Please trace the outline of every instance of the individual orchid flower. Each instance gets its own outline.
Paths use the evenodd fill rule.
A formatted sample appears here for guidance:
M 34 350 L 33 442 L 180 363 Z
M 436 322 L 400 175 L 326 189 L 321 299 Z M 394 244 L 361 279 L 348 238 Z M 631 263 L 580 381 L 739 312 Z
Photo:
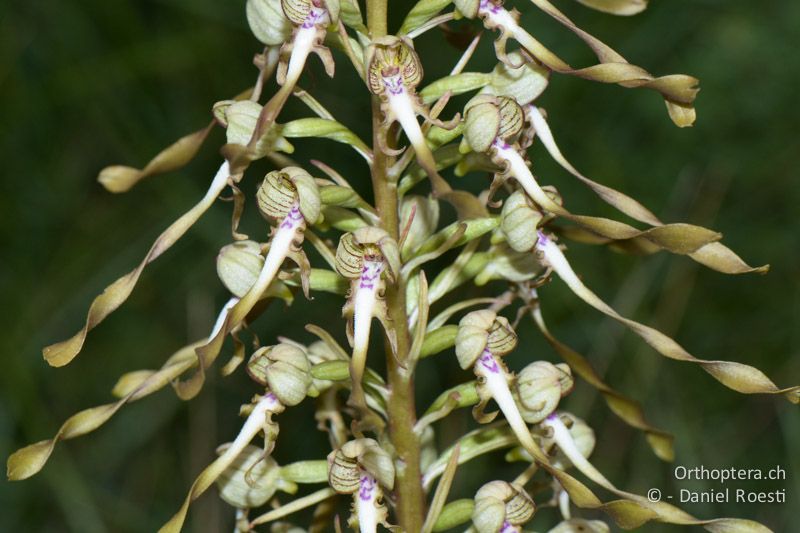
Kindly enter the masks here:
M 321 202 L 319 190 L 313 177 L 299 167 L 287 167 L 281 170 L 268 173 L 257 193 L 258 209 L 265 218 L 276 221 L 278 225 L 272 228 L 269 249 L 255 280 L 249 288 L 230 309 L 222 325 L 206 344 L 196 349 L 200 364 L 197 372 L 186 381 L 176 384 L 180 397 L 187 399 L 193 397 L 203 386 L 205 369 L 211 365 L 218 355 L 226 336 L 240 326 L 274 281 L 285 259 L 289 258 L 300 267 L 300 277 L 304 292 L 308 295 L 310 266 L 307 257 L 300 246 L 304 239 L 304 232 L 307 226 L 316 222 L 320 218 Z
M 667 523 L 686 525 L 707 525 L 721 522 L 727 523 L 732 531 L 771 531 L 760 524 L 754 522 L 735 519 L 700 520 L 670 504 L 619 489 L 594 466 L 588 459 L 594 447 L 595 440 L 593 431 L 581 420 L 568 413 L 555 412 L 548 416 L 539 426 L 544 432 L 545 442 L 554 444 L 556 454 L 552 464 L 559 470 L 574 466 L 589 479 L 613 493 L 624 498 L 641 509 L 651 514 L 655 520 Z M 705 529 L 713 530 L 712 526 Z
M 517 141 L 525 126 L 525 117 L 522 109 L 512 97 L 480 94 L 469 101 L 465 107 L 465 120 L 463 138 L 460 149 L 464 154 L 470 150 L 489 155 L 493 163 L 499 166 L 515 178 L 526 191 L 526 178 L 522 166 L 529 173 Z M 492 194 L 502 182 L 496 178 L 491 190 Z M 518 173 L 523 178 L 517 178 Z
M 256 397 L 255 404 L 244 407 L 243 412 L 248 413 L 248 417 L 238 436 L 213 463 L 204 469 L 192 486 L 182 507 L 161 530 L 161 533 L 168 533 L 180 530 L 190 504 L 209 488 L 240 455 L 259 432 L 264 431 L 264 456 L 269 455 L 273 449 L 278 433 L 278 425 L 272 419 L 273 415 L 281 413 L 288 407 L 297 405 L 306 397 L 312 384 L 310 363 L 304 350 L 294 344 L 282 343 L 275 346 L 264 347 L 254 352 L 247 366 L 247 371 L 251 378 L 259 384 L 266 387 L 266 393 Z
M 293 25 L 292 37 L 282 45 L 280 51 L 280 60 L 277 71 L 277 80 L 281 87 L 264 106 L 261 112 L 254 132 L 248 147 L 252 149 L 261 141 L 263 136 L 268 134 L 284 105 L 293 91 L 304 69 L 307 59 L 311 53 L 316 53 L 323 63 L 327 74 L 332 78 L 334 73 L 334 61 L 329 49 L 322 44 L 330 24 L 339 19 L 339 0 L 281 0 L 280 4 L 284 15 Z
M 226 128 L 226 143 L 234 145 L 247 146 L 252 137 L 264 108 L 256 102 L 248 100 L 237 101 L 233 100 L 224 100 L 215 103 L 212 109 L 216 122 Z M 280 151 L 290 153 L 294 150 L 293 146 L 275 130 L 271 129 L 259 138 L 258 142 L 252 147 L 251 158 L 258 159 L 265 157 L 268 153 Z
M 377 139 L 383 151 L 390 154 L 399 154 L 387 146 L 386 133 L 393 122 L 398 121 L 415 151 L 417 161 L 430 177 L 435 195 L 441 195 L 450 192 L 451 188 L 438 172 L 433 154 L 426 143 L 424 135 L 416 117 L 420 115 L 428 121 L 446 129 L 452 129 L 458 121 L 458 117 L 447 124 L 432 117 L 415 90 L 423 78 L 422 65 L 410 39 L 393 36 L 386 36 L 374 40 L 369 50 L 368 71 L 368 86 L 371 92 L 380 98 L 384 120 Z
M 232 308 L 227 321 L 228 329 L 241 322 L 275 278 L 282 264 L 287 257 L 295 261 L 307 274 L 308 262 L 300 246 L 304 238 L 304 232 L 307 226 L 317 221 L 320 215 L 321 201 L 315 179 L 302 169 L 297 167 L 287 167 L 279 171 L 273 171 L 267 174 L 257 193 L 258 209 L 264 217 L 277 222 L 277 227 L 272 228 L 269 249 L 256 279 L 237 304 Z M 304 291 L 308 288 L 306 277 L 304 275 Z
M 543 45 L 519 24 L 520 13 L 515 9 L 508 10 L 503 5 L 503 0 L 453 0 L 458 12 L 469 18 L 482 18 L 485 28 L 500 32 L 495 44 L 495 51 L 498 59 L 512 66 L 518 66 L 506 51 L 507 40 L 512 38 L 538 62 L 553 71 L 603 83 L 619 84 L 624 87 L 643 87 L 658 91 L 664 99 L 671 119 L 680 127 L 691 126 L 695 119 L 694 101 L 698 91 L 696 78 L 685 75 L 670 75 L 657 78 L 641 67 L 631 64 L 623 57 L 608 46 L 578 27 L 560 11 L 547 0 L 531 0 L 535 5 L 574 33 L 591 47 L 601 63 L 593 67 L 575 69 Z
M 281 6 L 284 14 L 294 26 L 291 40 L 283 45 L 281 51 L 282 60 L 278 67 L 277 78 L 284 90 L 292 91 L 304 68 L 306 60 L 312 52 L 317 54 L 323 62 L 327 74 L 332 77 L 334 66 L 330 50 L 322 45 L 327 31 L 327 26 L 338 19 L 339 7 L 339 0 L 281 0 Z
M 192 485 L 182 506 L 176 514 L 160 529 L 158 533 L 176 533 L 180 531 L 187 514 L 189 505 L 206 491 L 240 455 L 257 435 L 263 431 L 265 435 L 265 448 L 270 450 L 273 445 L 277 432 L 272 416 L 283 411 L 284 406 L 273 392 L 269 392 L 256 398 L 254 405 L 246 406 L 249 413 L 245 422 L 236 438 L 219 457 L 203 470 Z
M 131 294 L 146 266 L 154 261 L 175 244 L 210 208 L 228 185 L 235 189 L 235 184 L 241 177 L 240 169 L 232 167 L 230 161 L 225 160 L 220 165 L 203 197 L 159 235 L 137 267 L 115 281 L 92 301 L 83 327 L 69 339 L 48 346 L 43 349 L 43 356 L 48 363 L 57 367 L 69 364 L 81 351 L 89 332 L 123 304 Z M 142 170 L 120 165 L 105 167 L 97 179 L 111 192 L 124 192 L 149 175 L 175 170 L 182 167 L 195 156 L 214 125 L 213 121 L 205 128 L 183 137 L 158 154 Z M 251 105 L 259 106 L 255 102 L 243 101 L 241 106 L 236 106 L 237 111 L 246 111 L 230 121 L 221 120 L 217 111 L 214 119 L 226 127 L 226 135 L 228 144 L 247 144 L 254 129 L 250 129 L 246 140 L 236 139 L 242 132 L 242 121 L 248 123 L 247 115 L 252 109 Z M 261 150 L 286 148 L 286 140 L 269 136 L 261 142 Z M 261 76 L 272 69 L 266 66 Z
M 525 130 L 525 115 L 521 106 L 512 97 L 481 94 L 470 100 L 465 107 L 465 124 L 463 140 L 460 149 L 463 153 L 472 150 L 489 155 L 493 163 L 503 169 L 496 175 L 491 190 L 492 194 L 506 178 L 513 177 L 530 198 L 546 211 L 561 215 L 568 213 L 552 195 L 545 188 L 540 186 L 531 171 L 525 159 L 525 153 L 518 141 Z
M 339 494 L 353 494 L 353 515 L 348 522 L 362 533 L 372 533 L 376 531 L 378 523 L 387 526 L 387 509 L 383 502 L 383 488 L 391 490 L 394 486 L 395 469 L 392 457 L 373 439 L 364 438 L 350 441 L 328 455 L 328 477 L 330 486 Z
M 483 410 L 490 399 L 494 399 L 520 443 L 535 459 L 547 463 L 547 459 L 539 446 L 533 439 L 513 396 L 509 385 L 514 380 L 501 358 L 516 348 L 517 336 L 506 319 L 487 309 L 471 312 L 464 316 L 459 323 L 455 341 L 455 349 L 459 364 L 462 369 L 472 368 L 478 379 L 477 391 L 480 401 L 472 411 L 477 421 L 485 423 L 493 420 L 497 413 L 485 414 Z
M 398 245 L 383 229 L 372 227 L 365 227 L 342 236 L 336 254 L 336 268 L 341 275 L 351 280 L 350 292 L 342 313 L 348 318 L 348 338 L 352 346 L 352 355 L 350 363 L 352 386 L 351 403 L 361 407 L 365 406 L 363 394 L 362 383 L 366 361 L 372 320 L 375 316 L 382 322 L 392 344 L 394 345 L 393 329 L 388 326 L 388 315 L 383 297 L 386 279 L 394 280 L 400 271 L 400 258 Z
M 521 533 L 523 525 L 532 519 L 537 508 L 529 494 L 519 485 L 502 481 L 492 481 L 483 485 L 474 496 L 475 505 L 472 515 L 472 522 L 479 533 Z
M 267 503 L 278 490 L 293 494 L 297 489 L 297 485 L 290 480 L 281 475 L 281 468 L 271 456 L 265 456 L 263 449 L 251 444 L 244 447 L 242 451 L 215 480 L 221 500 L 238 509 L 243 510 L 260 507 Z M 227 451 L 230 445 L 224 445 L 217 448 L 217 453 L 221 454 Z

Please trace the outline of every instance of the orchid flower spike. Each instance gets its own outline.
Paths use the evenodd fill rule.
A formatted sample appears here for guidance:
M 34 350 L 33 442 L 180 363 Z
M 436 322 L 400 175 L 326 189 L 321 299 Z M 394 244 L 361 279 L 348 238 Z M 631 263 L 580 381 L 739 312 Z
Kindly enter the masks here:
M 336 254 L 336 268 L 341 275 L 351 280 L 351 284 L 348 299 L 343 309 L 343 315 L 348 318 L 348 338 L 353 349 L 350 365 L 352 385 L 351 403 L 357 406 L 365 406 L 362 385 L 362 380 L 365 368 L 372 318 L 376 317 L 381 321 L 394 349 L 395 340 L 392 335 L 393 329 L 388 324 L 388 316 L 383 296 L 385 288 L 385 279 L 394 280 L 400 271 L 400 257 L 398 245 L 383 229 L 372 227 L 365 227 L 342 236 Z
M 339 494 L 353 494 L 353 513 L 349 522 L 351 526 L 357 527 L 361 533 L 374 533 L 379 523 L 387 527 L 387 510 L 383 500 L 383 488 L 390 490 L 394 487 L 395 469 L 391 456 L 373 439 L 357 439 L 348 442 L 327 456 L 329 485 Z
M 494 399 L 523 448 L 535 459 L 544 463 L 548 461 L 538 444 L 534 441 L 511 392 L 509 385 L 514 379 L 501 358 L 509 353 L 516 347 L 517 337 L 507 320 L 490 310 L 480 310 L 469 313 L 463 317 L 459 324 L 455 342 L 455 350 L 460 366 L 464 369 L 472 367 L 478 379 L 477 389 L 480 401 L 473 410 L 473 416 L 482 424 L 492 421 L 497 413 L 485 414 L 484 409 L 490 399 Z
M 431 179 L 434 194 L 442 195 L 452 191 L 449 185 L 438 173 L 435 160 L 416 117 L 420 115 L 428 121 L 446 129 L 453 129 L 459 120 L 458 116 L 446 123 L 433 118 L 415 90 L 423 78 L 423 69 L 419 58 L 410 39 L 393 36 L 387 36 L 374 40 L 368 52 L 368 86 L 371 92 L 380 98 L 384 120 L 378 140 L 383 151 L 388 154 L 397 155 L 400 151 L 390 149 L 386 142 L 386 133 L 393 122 L 397 121 L 405 133 L 414 149 L 417 161 Z

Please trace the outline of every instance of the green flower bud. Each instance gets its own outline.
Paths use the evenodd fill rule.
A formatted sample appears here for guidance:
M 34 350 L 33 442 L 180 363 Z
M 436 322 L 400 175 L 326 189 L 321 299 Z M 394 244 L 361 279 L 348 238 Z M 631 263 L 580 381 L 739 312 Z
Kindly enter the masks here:
M 216 263 L 218 276 L 226 288 L 234 295 L 240 298 L 244 296 L 254 284 L 263 266 L 264 262 L 259 243 L 249 240 L 235 242 L 224 246 L 218 254 Z
M 292 26 L 289 20 L 285 17 L 281 8 L 281 0 L 247 0 L 246 9 L 247 21 L 252 32 L 259 41 L 269 46 L 275 46 L 280 45 L 287 41 L 291 35 L 292 31 Z
M 513 98 L 485 94 L 481 94 L 470 100 L 465 107 L 465 113 L 464 138 L 472 150 L 479 152 L 487 152 L 497 138 L 512 144 L 524 127 L 524 114 L 522 109 Z
M 491 246 L 488 253 L 490 258 L 482 270 L 476 275 L 475 280 L 476 285 L 481 286 L 493 280 L 501 279 L 517 283 L 533 279 L 542 271 L 542 265 L 536 258 L 535 254 L 515 252 L 506 244 Z
M 220 496 L 225 502 L 234 507 L 244 509 L 260 507 L 268 501 L 282 485 L 280 478 L 280 468 L 274 459 L 270 456 L 265 456 L 264 449 L 248 444 L 216 480 Z M 219 447 L 218 452 L 223 453 L 227 446 L 227 445 Z
M 549 79 L 549 70 L 535 62 L 528 59 L 519 50 L 508 54 L 509 63 L 499 62 L 492 71 L 490 84 L 485 87 L 482 92 L 502 96 L 507 96 L 513 99 L 521 106 L 526 105 L 534 100 L 546 89 Z M 522 64 L 519 68 L 514 68 L 508 64 Z
M 268 173 L 257 192 L 258 209 L 264 217 L 270 219 L 281 220 L 288 215 L 295 203 L 299 203 L 299 210 L 307 224 L 313 224 L 319 219 L 321 208 L 321 201 L 318 187 L 313 177 L 304 170 L 298 167 L 287 167 Z
M 499 316 L 492 310 L 478 310 L 465 315 L 460 321 L 455 343 L 456 355 L 460 365 L 464 369 L 472 367 L 475 362 L 485 349 L 489 349 L 493 355 L 502 356 L 513 350 L 517 342 L 516 335 L 505 317 Z
M 394 36 L 387 36 L 374 39 L 368 62 L 368 85 L 372 94 L 381 95 L 388 89 L 383 78 L 398 78 L 404 87 L 410 90 L 415 88 L 421 82 L 423 75 L 422 65 L 411 41 Z
M 359 490 L 362 471 L 368 473 L 373 477 L 384 487 L 391 490 L 394 485 L 395 470 L 393 461 L 390 455 L 378 445 L 374 439 L 363 438 L 350 441 L 328 455 L 328 478 L 330 486 L 337 492 L 343 494 L 352 494 Z
M 498 533 L 505 523 L 515 526 L 521 525 L 529 521 L 534 515 L 536 508 L 534 502 L 522 487 L 502 481 L 491 481 L 480 488 L 475 496 L 475 506 L 472 516 L 473 523 L 479 533 Z
M 350 377 L 349 370 L 349 362 L 341 360 L 335 360 L 322 362 L 314 365 L 311 370 L 315 386 L 319 390 L 323 390 L 329 386 L 331 381 L 344 381 Z
M 511 248 L 517 252 L 529 252 L 535 245 L 538 238 L 537 229 L 544 216 L 541 212 L 533 206 L 533 203 L 523 191 L 515 191 L 504 203 L 501 215 L 501 230 Z
M 334 378 L 338 378 L 345 379 L 349 378 L 349 365 L 347 361 L 340 358 L 327 344 L 322 341 L 315 341 L 308 346 L 307 351 L 309 361 L 312 365 L 312 375 L 313 385 L 318 391 L 322 391 L 330 387 Z M 319 365 L 324 365 L 324 369 L 314 370 L 319 368 Z M 344 364 L 343 368 L 338 364 Z
M 215 119 L 226 128 L 226 140 L 228 144 L 248 145 L 253 134 L 262 106 L 258 103 L 247 100 L 238 101 L 226 100 L 215 103 L 212 110 Z M 268 134 L 263 136 L 258 142 L 255 148 L 255 155 L 260 158 L 269 152 L 280 150 L 291 154 L 293 147 L 282 137 L 278 135 L 273 128 Z
M 312 382 L 311 373 L 311 367 L 306 354 L 302 348 L 292 344 L 282 343 L 274 346 L 263 347 L 253 353 L 247 365 L 247 372 L 254 381 L 268 388 L 284 405 L 291 406 L 299 404 L 306 396 Z
M 371 261 L 375 262 L 386 261 L 390 276 L 394 277 L 400 271 L 400 258 L 397 243 L 384 230 L 374 227 L 364 227 L 342 236 L 336 254 L 336 269 L 344 277 L 352 280 L 360 278 L 365 261 Z
M 521 415 L 525 421 L 532 424 L 541 422 L 555 410 L 562 396 L 566 394 L 571 390 L 573 381 L 569 367 L 563 364 L 557 365 L 544 361 L 536 361 L 526 366 L 518 375 L 516 386 Z
M 598 520 L 588 520 L 577 518 L 573 518 L 561 522 L 553 528 L 548 531 L 548 533 L 610 533 L 610 528 L 605 522 Z

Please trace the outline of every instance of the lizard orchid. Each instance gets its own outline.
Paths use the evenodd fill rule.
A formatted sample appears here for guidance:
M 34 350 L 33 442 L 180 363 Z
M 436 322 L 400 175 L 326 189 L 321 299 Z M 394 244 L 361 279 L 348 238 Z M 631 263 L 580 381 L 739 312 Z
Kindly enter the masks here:
M 386 507 L 383 502 L 383 489 L 393 489 L 395 479 L 395 468 L 391 457 L 375 440 L 362 438 L 350 441 L 328 455 L 328 478 L 330 486 L 339 494 L 352 494 L 353 502 L 353 514 L 350 519 L 350 525 L 357 527 L 361 533 L 374 533 L 377 529 L 377 525 L 381 524 L 388 527 Z
M 365 227 L 345 235 L 341 238 L 336 254 L 336 268 L 340 274 L 351 281 L 348 300 L 342 312 L 348 319 L 348 337 L 352 346 L 352 355 L 350 365 L 352 392 L 351 403 L 360 407 L 365 407 L 362 384 L 368 349 L 372 318 L 376 317 L 382 322 L 392 344 L 396 343 L 390 333 L 394 330 L 389 325 L 385 302 L 383 298 L 386 280 L 394 280 L 399 273 L 400 256 L 397 244 L 384 230 L 372 227 Z
M 538 444 L 534 441 L 515 401 L 509 385 L 513 380 L 513 376 L 508 370 L 501 358 L 516 348 L 517 336 L 506 319 L 487 309 L 471 312 L 464 316 L 459 323 L 455 341 L 455 349 L 459 364 L 463 369 L 472 368 L 478 380 L 477 390 L 480 401 L 473 410 L 473 414 L 479 422 L 486 423 L 494 419 L 497 413 L 485 414 L 484 409 L 489 400 L 494 400 L 522 446 L 536 459 L 545 462 L 547 460 Z
M 698 91 L 696 78 L 684 75 L 672 75 L 655 77 L 644 69 L 630 63 L 616 51 L 580 28 L 547 0 L 531 0 L 537 7 L 574 33 L 591 47 L 600 61 L 598 65 L 575 69 L 543 45 L 519 24 L 520 14 L 516 9 L 509 10 L 504 7 L 503 0 L 454 0 L 458 13 L 469 18 L 482 18 L 485 28 L 500 32 L 495 44 L 495 51 L 498 59 L 512 66 L 518 66 L 505 51 L 508 39 L 515 39 L 524 50 L 544 66 L 553 71 L 603 83 L 612 83 L 631 88 L 636 87 L 650 88 L 660 93 L 665 101 L 670 118 L 680 127 L 691 126 L 696 118 L 693 103 Z
M 524 488 L 516 484 L 496 480 L 483 485 L 475 494 L 475 506 L 472 515 L 472 522 L 479 533 L 521 533 L 523 525 L 532 519 L 536 511 L 536 507 L 533 501 Z
M 263 107 L 248 147 L 252 150 L 271 129 L 283 107 L 295 88 L 310 54 L 315 52 L 322 61 L 327 74 L 333 78 L 334 72 L 334 61 L 329 49 L 322 44 L 325 38 L 328 26 L 338 20 L 339 8 L 339 0 L 281 0 L 281 8 L 286 18 L 291 22 L 293 29 L 291 37 L 280 47 L 280 59 L 277 71 L 277 80 L 281 87 Z
M 373 41 L 368 62 L 368 85 L 371 92 L 380 98 L 384 119 L 378 139 L 382 149 L 386 153 L 396 155 L 401 152 L 389 148 L 386 138 L 386 133 L 393 122 L 398 122 L 405 133 L 414 150 L 417 161 L 429 176 L 435 194 L 443 195 L 451 191 L 450 187 L 437 171 L 435 160 L 416 117 L 420 115 L 430 122 L 446 129 L 452 129 L 458 121 L 458 117 L 447 123 L 442 122 L 432 116 L 417 94 L 416 89 L 423 77 L 423 70 L 421 62 L 410 39 L 388 36 Z

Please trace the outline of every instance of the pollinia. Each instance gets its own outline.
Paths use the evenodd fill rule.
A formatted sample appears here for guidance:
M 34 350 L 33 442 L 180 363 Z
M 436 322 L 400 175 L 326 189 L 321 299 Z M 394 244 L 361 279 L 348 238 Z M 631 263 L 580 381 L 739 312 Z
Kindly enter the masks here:
M 758 369 L 733 361 L 701 359 L 658 330 L 624 317 L 591 291 L 569 259 L 573 241 L 640 253 L 672 252 L 724 274 L 764 273 L 767 267 L 751 267 L 724 245 L 716 231 L 685 223 L 665 223 L 638 201 L 582 174 L 563 156 L 548 125 L 549 115 L 537 103 L 552 75 L 651 90 L 663 97 L 670 118 L 679 128 L 693 124 L 698 80 L 684 74 L 655 77 L 579 27 L 547 0 L 529 0 L 541 11 L 586 43 L 599 62 L 579 69 L 568 64 L 521 26 L 514 5 L 528 0 L 422 0 L 413 6 L 394 35 L 387 33 L 388 0 L 366 0 L 366 18 L 356 0 L 246 0 L 246 20 L 264 49 L 255 55 L 256 80 L 252 88 L 213 105 L 209 125 L 167 147 L 142 169 L 114 165 L 103 170 L 98 180 L 111 192 L 125 192 L 146 176 L 179 169 L 196 155 L 213 127 L 225 128 L 222 162 L 205 195 L 158 237 L 140 264 L 93 299 L 83 327 L 72 337 L 43 349 L 50 366 L 65 366 L 81 352 L 86 335 L 126 301 L 146 267 L 178 241 L 227 189 L 233 194 L 231 239 L 217 254 L 217 268 L 222 286 L 230 293 L 208 335 L 177 350 L 161 367 L 123 374 L 112 391 L 117 400 L 81 411 L 66 421 L 53 437 L 17 450 L 8 460 L 8 478 L 20 481 L 41 471 L 58 442 L 93 432 L 126 405 L 171 386 L 182 400 L 191 400 L 203 388 L 208 371 L 246 372 L 254 386 L 242 394 L 241 429 L 197 477 L 173 517 L 164 517 L 163 533 L 180 531 L 192 502 L 215 484 L 240 533 L 296 522 L 313 532 L 349 526 L 365 533 L 385 528 L 424 533 L 468 525 L 482 533 L 521 531 L 540 507 L 557 506 L 561 521 L 541 525 L 553 531 L 609 531 L 609 524 L 632 529 L 653 521 L 731 532 L 770 531 L 754 521 L 735 518 L 697 518 L 674 506 L 617 487 L 589 461 L 596 439 L 591 427 L 567 409 L 576 377 L 614 398 L 613 414 L 644 433 L 655 455 L 666 461 L 673 459 L 672 435 L 645 422 L 638 404 L 602 381 L 588 360 L 552 335 L 544 320 L 549 281 L 565 284 L 580 300 L 624 325 L 664 357 L 696 364 L 724 386 L 744 394 L 771 394 L 800 403 L 800 386 L 780 388 Z M 371 108 L 372 140 L 362 140 L 338 117 L 301 88 L 308 61 L 321 61 L 331 81 L 315 80 L 318 91 L 335 90 L 337 72 L 352 68 L 363 83 L 363 107 Z M 339 296 L 342 310 L 322 327 L 309 323 L 307 339 L 257 339 L 259 315 L 280 321 L 269 300 L 304 307 L 317 291 Z M 626 221 L 576 212 L 528 159 L 528 148 L 539 142 L 556 162 L 624 216 Z M 270 454 L 284 443 L 279 431 L 288 410 L 305 401 L 315 403 L 316 420 L 292 420 L 329 443 L 329 455 L 280 466 Z M 474 25 L 476 36 L 446 78 L 425 78 L 425 66 L 438 60 L 417 50 L 416 37 L 452 24 Z M 470 499 L 449 498 L 454 478 L 477 457 L 507 452 L 523 464 L 515 479 L 487 479 Z M 316 154 L 302 153 L 302 138 L 324 138 L 351 148 L 371 178 L 372 191 L 363 195 Z M 415 373 L 435 357 L 455 359 L 463 370 L 462 384 L 444 392 L 422 411 L 415 406 Z M 555 349 L 553 354 L 529 354 L 527 367 L 510 368 L 503 357 L 518 349 L 517 330 L 532 323 Z M 471 407 L 477 427 L 451 442 L 437 442 L 437 422 L 464 407 Z M 634 15 L 646 6 L 642 0 L 579 0 L 586 6 L 617 15 Z M 494 38 L 495 63 L 466 70 L 480 41 L 481 24 Z M 263 231 L 251 238 L 237 231 L 243 211 L 255 208 L 264 217 Z M 281 123 L 283 109 L 291 97 L 306 103 L 310 116 Z M 485 289 L 482 298 L 461 299 L 456 292 L 469 283 Z M 243 179 L 260 182 L 255 198 L 246 198 L 238 186 Z M 274 169 L 260 177 L 248 167 L 262 158 Z M 477 195 L 473 192 L 486 174 L 492 183 Z M 302 484 L 315 485 L 302 496 L 293 496 Z M 214 368 L 231 345 L 227 364 Z M 385 359 L 385 376 L 372 369 Z M 273 75 L 278 89 L 267 95 Z

